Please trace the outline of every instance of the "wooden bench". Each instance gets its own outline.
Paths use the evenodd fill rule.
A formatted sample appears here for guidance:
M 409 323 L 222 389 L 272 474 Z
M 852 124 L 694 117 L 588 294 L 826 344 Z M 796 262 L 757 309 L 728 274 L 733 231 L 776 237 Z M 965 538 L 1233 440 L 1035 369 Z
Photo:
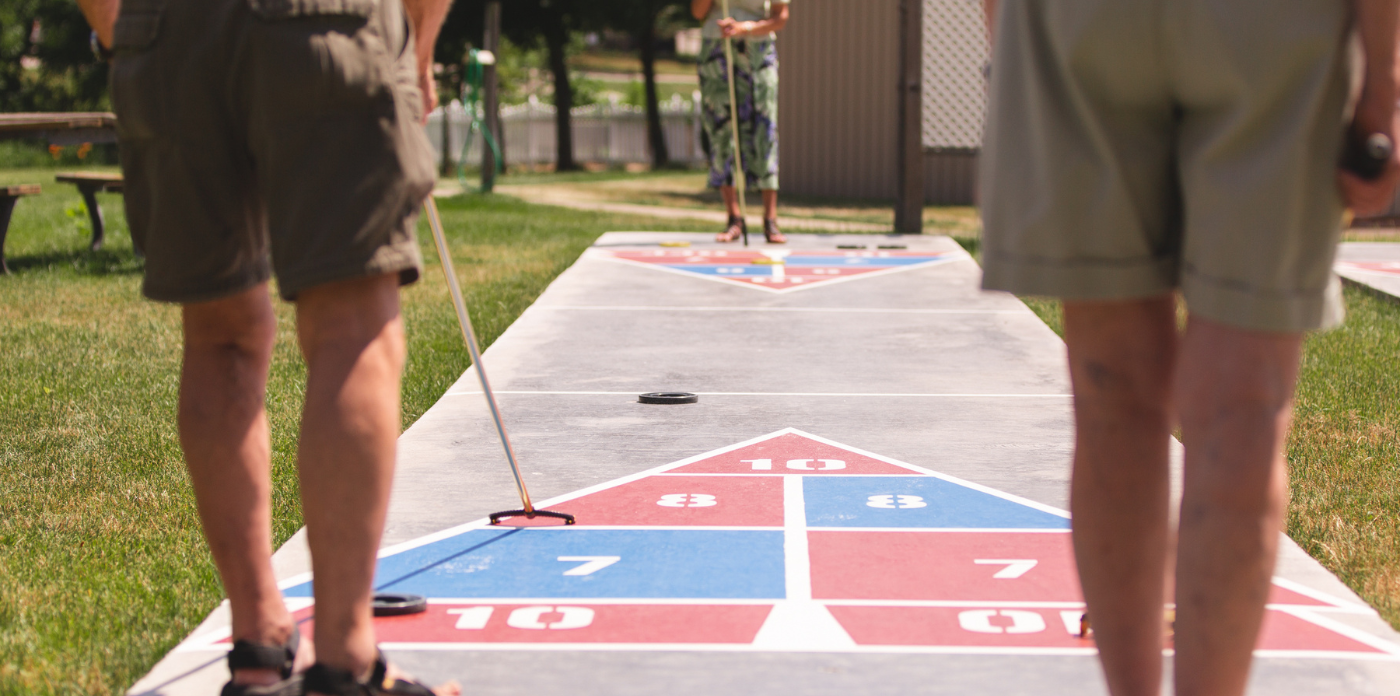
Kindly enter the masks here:
M 8 274 L 9 270 L 5 264 L 4 249 L 4 244 L 14 207 L 20 198 L 24 196 L 37 195 L 41 193 L 41 186 L 37 184 L 23 184 L 19 185 L 0 186 L 0 274 Z
M 120 193 L 123 189 L 123 177 L 119 174 L 78 172 L 59 174 L 55 177 L 56 182 L 75 184 L 82 195 L 91 220 L 92 234 L 90 249 L 96 251 L 102 247 L 105 237 L 104 219 L 95 193 L 104 192 Z M 140 254 L 139 248 L 136 254 Z

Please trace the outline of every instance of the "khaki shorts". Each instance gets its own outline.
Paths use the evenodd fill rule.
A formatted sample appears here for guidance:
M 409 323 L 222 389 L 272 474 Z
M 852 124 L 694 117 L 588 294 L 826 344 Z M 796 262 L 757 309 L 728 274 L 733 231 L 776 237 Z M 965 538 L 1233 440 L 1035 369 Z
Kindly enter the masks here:
M 399 0 L 123 0 L 115 34 L 110 90 L 118 123 L 127 215 L 134 239 L 146 252 L 145 294 L 152 299 L 184 303 L 206 301 L 240 292 L 268 280 L 274 268 L 282 297 L 293 301 L 302 290 L 333 281 L 393 272 L 406 284 L 418 278 L 422 264 L 413 232 L 418 207 L 435 183 L 433 157 L 420 121 L 422 107 L 410 34 Z
M 1082 300 L 1147 298 L 1180 289 L 1192 314 L 1246 329 L 1289 332 L 1333 326 L 1342 320 L 1341 289 L 1331 270 L 1342 209 L 1335 179 L 1342 139 L 1348 86 L 1348 3 L 1340 0 L 1002 0 L 998 20 L 981 175 L 985 288 Z

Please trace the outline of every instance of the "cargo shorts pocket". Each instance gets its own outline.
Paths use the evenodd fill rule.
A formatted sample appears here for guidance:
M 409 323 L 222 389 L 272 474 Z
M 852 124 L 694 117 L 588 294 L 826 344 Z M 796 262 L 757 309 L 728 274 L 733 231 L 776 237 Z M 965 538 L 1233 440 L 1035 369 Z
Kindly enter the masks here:
M 161 84 L 161 64 L 150 52 L 160 34 L 164 0 L 125 0 L 114 27 L 112 49 L 116 57 L 111 63 L 109 77 L 110 95 L 117 118 L 117 130 L 121 140 L 153 139 L 162 130 L 159 121 L 164 93 Z
M 377 10 L 378 0 L 247 0 L 255 20 L 252 35 L 255 50 L 251 54 L 254 78 L 260 83 L 263 94 L 291 115 L 348 106 L 361 106 L 385 93 L 385 48 L 383 38 L 372 18 Z

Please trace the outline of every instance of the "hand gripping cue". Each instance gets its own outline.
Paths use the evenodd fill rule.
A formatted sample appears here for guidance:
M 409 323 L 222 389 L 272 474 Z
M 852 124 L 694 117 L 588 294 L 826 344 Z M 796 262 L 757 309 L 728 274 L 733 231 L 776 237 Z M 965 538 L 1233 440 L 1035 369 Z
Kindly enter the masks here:
M 735 87 L 734 83 L 735 75 L 733 59 L 732 37 L 724 37 L 726 58 L 727 80 L 734 153 L 734 168 L 731 176 L 736 190 L 741 219 L 746 220 L 745 191 L 746 185 L 746 176 L 742 161 Z M 726 18 L 730 17 L 728 0 L 721 0 L 722 15 Z M 748 247 L 748 238 L 746 222 L 741 225 L 744 246 Z
M 527 518 L 544 517 L 563 519 L 568 526 L 575 523 L 574 516 L 566 513 L 535 509 L 532 504 L 485 371 L 478 344 L 453 266 L 445 237 L 434 199 L 429 195 L 424 204 L 425 210 L 461 329 L 473 365 L 480 381 L 523 505 L 522 509 L 490 513 L 490 524 L 498 524 L 502 518 L 523 516 Z

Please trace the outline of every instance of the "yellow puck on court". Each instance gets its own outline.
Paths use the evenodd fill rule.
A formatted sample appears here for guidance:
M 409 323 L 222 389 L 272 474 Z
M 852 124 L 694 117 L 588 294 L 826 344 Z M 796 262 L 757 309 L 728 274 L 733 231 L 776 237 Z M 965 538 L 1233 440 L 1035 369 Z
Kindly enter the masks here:
M 690 242 L 686 241 L 662 241 L 659 245 L 663 247 L 690 247 Z
M 751 264 L 760 265 L 784 265 L 785 261 L 781 259 L 763 258 L 756 258 L 751 260 Z

